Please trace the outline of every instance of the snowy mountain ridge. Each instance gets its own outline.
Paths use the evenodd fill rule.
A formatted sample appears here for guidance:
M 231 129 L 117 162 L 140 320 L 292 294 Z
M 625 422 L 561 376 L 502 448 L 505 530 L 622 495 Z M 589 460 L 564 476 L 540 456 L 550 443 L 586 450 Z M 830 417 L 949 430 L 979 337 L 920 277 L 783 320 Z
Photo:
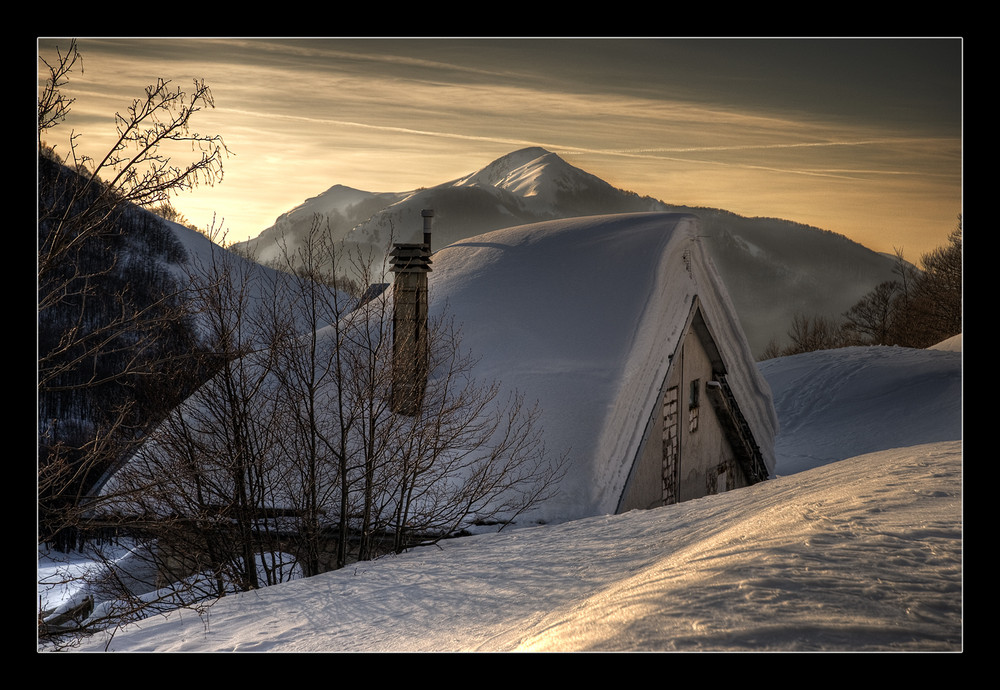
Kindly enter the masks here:
M 321 194 L 306 200 L 298 206 L 292 209 L 282 216 L 284 218 L 300 212 L 317 213 L 345 213 L 353 206 L 373 196 L 373 193 L 338 184 Z

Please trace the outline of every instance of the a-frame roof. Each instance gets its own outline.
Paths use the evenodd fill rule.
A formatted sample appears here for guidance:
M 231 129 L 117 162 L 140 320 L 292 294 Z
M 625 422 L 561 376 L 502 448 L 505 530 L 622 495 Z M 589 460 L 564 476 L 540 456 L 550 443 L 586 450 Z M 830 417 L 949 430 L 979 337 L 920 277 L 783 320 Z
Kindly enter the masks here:
M 696 217 L 682 214 L 650 213 L 587 217 L 520 226 L 473 237 L 441 249 L 435 255 L 429 290 L 432 315 L 446 310 L 462 328 L 463 343 L 479 361 L 475 374 L 481 378 L 493 379 L 539 403 L 547 446 L 551 453 L 569 452 L 570 467 L 560 487 L 561 495 L 528 516 L 553 521 L 614 512 L 673 353 L 698 300 L 697 327 L 710 329 L 718 360 L 724 364 L 733 393 L 760 446 L 768 469 L 773 469 L 773 444 L 777 423 L 768 386 L 758 371 L 726 291 L 703 246 Z

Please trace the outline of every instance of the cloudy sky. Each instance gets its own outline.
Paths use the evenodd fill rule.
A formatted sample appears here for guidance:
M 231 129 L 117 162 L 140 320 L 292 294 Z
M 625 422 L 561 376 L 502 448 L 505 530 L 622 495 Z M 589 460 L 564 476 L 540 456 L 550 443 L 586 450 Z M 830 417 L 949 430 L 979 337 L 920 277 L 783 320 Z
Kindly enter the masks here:
M 202 187 L 173 200 L 174 206 L 199 227 L 223 223 L 229 242 L 256 236 L 285 211 L 339 183 L 368 191 L 405 191 L 456 179 L 519 147 L 539 145 L 614 185 L 670 203 L 719 207 L 742 215 L 782 217 L 842 233 L 880 252 L 901 248 L 909 260 L 946 242 L 962 204 L 962 42 L 958 39 L 606 39 L 455 39 L 80 38 L 84 71 L 73 74 L 64 92 L 75 99 L 73 115 L 47 139 L 65 152 L 70 129 L 80 134 L 79 144 L 94 153 L 111 142 L 115 111 L 122 111 L 159 77 L 187 89 L 195 78 L 208 82 L 216 107 L 198 114 L 194 129 L 222 136 L 233 155 L 225 161 L 225 181 L 213 188 Z M 38 54 L 49 59 L 68 39 L 38 39 Z

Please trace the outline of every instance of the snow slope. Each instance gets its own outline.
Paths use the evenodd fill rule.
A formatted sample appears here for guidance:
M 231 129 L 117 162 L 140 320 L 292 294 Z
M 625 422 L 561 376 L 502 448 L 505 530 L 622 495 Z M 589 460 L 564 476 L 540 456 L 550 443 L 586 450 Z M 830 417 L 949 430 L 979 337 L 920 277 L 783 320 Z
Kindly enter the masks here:
M 259 308 L 265 311 L 274 307 L 267 304 L 276 300 L 288 302 L 288 312 L 293 314 L 297 311 L 290 305 L 302 291 L 297 287 L 302 279 L 290 273 L 260 264 L 217 244 L 204 235 L 185 226 L 169 221 L 162 221 L 171 229 L 186 251 L 188 260 L 174 270 L 182 286 L 212 293 L 211 286 L 220 280 L 230 281 L 232 285 L 231 296 L 237 297 L 249 312 L 242 317 L 248 322 L 256 317 L 254 311 Z M 303 333 L 314 324 L 302 319 L 298 324 L 298 330 Z M 344 305 L 350 300 L 342 295 L 338 300 Z
M 795 410 L 796 386 L 780 383 L 808 376 L 810 367 L 826 381 L 862 368 L 870 386 L 885 392 L 866 406 L 843 385 L 819 405 L 808 406 L 779 433 L 778 469 L 787 464 L 780 450 L 830 444 L 824 427 L 833 424 L 856 431 L 842 436 L 845 458 L 745 488 L 676 505 L 459 539 L 315 577 L 223 599 L 202 615 L 184 610 L 87 641 L 80 651 L 185 652 L 250 651 L 582 651 L 586 650 L 865 651 L 959 651 L 963 649 L 962 448 L 960 425 L 952 423 L 946 440 L 922 444 L 923 428 L 961 410 L 961 390 L 905 386 L 900 361 L 915 380 L 960 374 L 962 353 L 951 351 L 945 361 L 903 348 L 886 348 L 876 356 L 855 348 L 773 360 L 765 367 L 780 415 Z M 863 440 L 890 433 L 900 446 L 851 457 Z
M 782 429 L 775 448 L 780 460 L 775 471 L 778 475 L 791 474 L 856 455 L 906 446 L 962 438 L 962 406 L 944 403 L 961 399 L 962 384 L 961 353 L 942 345 L 928 350 L 893 347 L 856 347 L 807 353 L 762 362 L 759 367 L 773 389 Z M 898 404 L 904 397 L 907 404 Z
M 185 610 L 120 631 L 112 640 L 98 634 L 83 650 L 182 652 L 231 651 L 410 651 L 921 650 L 959 650 L 962 642 L 961 449 L 957 441 L 862 456 L 748 488 L 664 508 L 465 538 L 323 575 L 223 599 L 201 616 Z

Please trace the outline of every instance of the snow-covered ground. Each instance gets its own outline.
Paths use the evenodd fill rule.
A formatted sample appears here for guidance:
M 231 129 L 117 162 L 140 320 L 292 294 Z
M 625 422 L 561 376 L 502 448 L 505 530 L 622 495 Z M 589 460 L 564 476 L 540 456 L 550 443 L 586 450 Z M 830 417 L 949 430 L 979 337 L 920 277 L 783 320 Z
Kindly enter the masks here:
M 762 362 L 759 366 L 772 390 L 781 428 L 776 441 L 777 475 L 787 475 L 861 454 L 943 440 L 959 439 L 962 420 L 960 351 L 952 351 L 956 338 L 937 347 L 926 350 L 892 347 L 857 347 L 808 353 Z M 959 349 L 961 336 L 956 336 Z
M 760 367 L 771 386 L 782 427 L 777 440 L 777 478 L 747 488 L 666 507 L 469 537 L 220 600 L 202 615 L 183 609 L 85 642 L 80 651 L 183 652 L 250 651 L 308 652 L 363 651 L 646 651 L 689 650 L 960 651 L 963 647 L 961 341 L 937 349 L 849 348 L 767 361 Z

